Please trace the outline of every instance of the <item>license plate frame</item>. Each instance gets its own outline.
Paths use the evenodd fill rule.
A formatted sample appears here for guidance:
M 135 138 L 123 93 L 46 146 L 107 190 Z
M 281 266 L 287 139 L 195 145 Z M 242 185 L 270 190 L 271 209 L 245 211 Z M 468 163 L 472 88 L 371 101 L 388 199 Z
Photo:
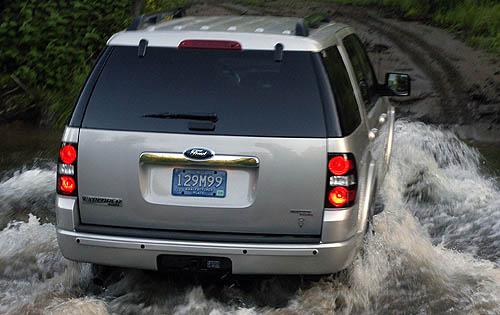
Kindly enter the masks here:
M 222 170 L 200 169 L 178 168 L 174 168 L 172 175 L 172 185 L 171 192 L 173 196 L 186 197 L 224 198 L 227 196 L 227 172 Z M 208 179 L 212 176 L 212 180 Z

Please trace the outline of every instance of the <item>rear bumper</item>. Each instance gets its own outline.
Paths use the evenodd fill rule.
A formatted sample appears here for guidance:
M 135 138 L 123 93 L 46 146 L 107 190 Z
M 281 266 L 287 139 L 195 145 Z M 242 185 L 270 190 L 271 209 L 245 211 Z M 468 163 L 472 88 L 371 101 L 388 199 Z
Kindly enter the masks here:
M 71 260 L 82 261 L 99 264 L 132 268 L 158 270 L 157 257 L 161 255 L 188 255 L 226 257 L 232 261 L 232 274 L 325 274 L 334 273 L 346 268 L 352 261 L 359 247 L 362 238 L 358 234 L 345 241 L 341 242 L 318 244 L 255 244 L 233 243 L 220 243 L 147 239 L 128 237 L 122 237 L 75 232 L 58 228 L 57 232 L 58 242 L 63 256 Z
M 78 204 L 75 197 L 57 196 L 56 200 L 57 234 L 59 246 L 64 257 L 76 261 L 131 268 L 158 270 L 157 259 L 159 255 L 184 255 L 222 257 L 229 258 L 232 264 L 232 273 L 237 274 L 330 274 L 344 269 L 350 265 L 361 244 L 365 228 L 361 223 L 365 222 L 366 210 L 364 215 L 358 215 L 358 208 L 353 208 L 337 211 L 325 211 L 323 221 L 321 241 L 316 244 L 278 243 L 264 243 L 245 241 L 232 241 L 182 240 L 170 238 L 160 238 L 153 236 L 107 234 L 89 231 L 75 231 L 79 225 Z

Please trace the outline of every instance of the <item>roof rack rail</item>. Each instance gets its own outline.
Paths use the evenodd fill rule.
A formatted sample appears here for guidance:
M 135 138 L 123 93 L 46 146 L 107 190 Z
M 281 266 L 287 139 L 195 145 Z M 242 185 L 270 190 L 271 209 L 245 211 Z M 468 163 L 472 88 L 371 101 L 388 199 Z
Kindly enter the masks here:
M 295 35 L 298 36 L 308 37 L 309 35 L 309 30 L 305 24 L 303 18 L 296 23 L 295 30 Z
M 135 18 L 131 24 L 127 29 L 127 31 L 133 31 L 141 29 L 148 26 L 154 25 L 164 20 L 169 20 L 179 18 L 185 16 L 186 12 L 184 8 L 179 8 L 175 10 L 167 12 L 158 12 L 150 14 L 144 14 L 139 16 Z

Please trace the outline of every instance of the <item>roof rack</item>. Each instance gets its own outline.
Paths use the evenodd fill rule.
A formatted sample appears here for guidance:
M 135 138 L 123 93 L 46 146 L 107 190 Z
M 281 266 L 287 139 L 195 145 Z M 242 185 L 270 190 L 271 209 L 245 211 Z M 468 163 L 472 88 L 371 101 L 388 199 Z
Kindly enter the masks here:
M 158 12 L 150 14 L 144 14 L 139 16 L 135 18 L 131 24 L 127 29 L 127 31 L 133 31 L 141 29 L 158 23 L 165 20 L 170 20 L 178 18 L 185 16 L 186 13 L 184 8 L 179 8 L 175 10 L 168 12 Z
M 309 35 L 309 30 L 305 24 L 303 18 L 296 23 L 295 30 L 295 35 L 298 36 L 308 37 Z

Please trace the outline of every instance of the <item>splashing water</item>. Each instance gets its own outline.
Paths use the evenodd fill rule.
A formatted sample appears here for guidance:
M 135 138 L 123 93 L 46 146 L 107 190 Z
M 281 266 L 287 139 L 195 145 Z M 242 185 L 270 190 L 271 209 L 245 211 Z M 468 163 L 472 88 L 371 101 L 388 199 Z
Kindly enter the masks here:
M 29 213 L 31 213 L 45 219 L 54 221 L 53 207 L 55 198 L 55 164 L 52 163 L 43 168 L 25 169 L 13 173 L 12 177 L 0 182 L 0 228 L 4 228 L 11 220 L 23 220 L 27 219 Z
M 385 211 L 375 218 L 373 235 L 368 236 L 364 250 L 347 271 L 315 281 L 308 281 L 298 277 L 246 277 L 222 281 L 183 279 L 177 276 L 132 270 L 112 269 L 102 284 L 93 283 L 90 265 L 67 262 L 58 251 L 53 223 L 38 220 L 53 210 L 54 168 L 25 170 L 0 183 L 0 222 L 10 222 L 0 234 L 0 313 L 95 314 L 132 314 L 141 313 L 164 314 L 274 314 L 335 313 L 378 314 L 397 313 L 500 314 L 500 191 L 494 178 L 482 173 L 479 153 L 462 142 L 451 133 L 420 123 L 397 121 L 392 164 L 383 186 L 381 197 L 385 204 Z M 27 219 L 13 216 L 16 211 L 26 213 Z

